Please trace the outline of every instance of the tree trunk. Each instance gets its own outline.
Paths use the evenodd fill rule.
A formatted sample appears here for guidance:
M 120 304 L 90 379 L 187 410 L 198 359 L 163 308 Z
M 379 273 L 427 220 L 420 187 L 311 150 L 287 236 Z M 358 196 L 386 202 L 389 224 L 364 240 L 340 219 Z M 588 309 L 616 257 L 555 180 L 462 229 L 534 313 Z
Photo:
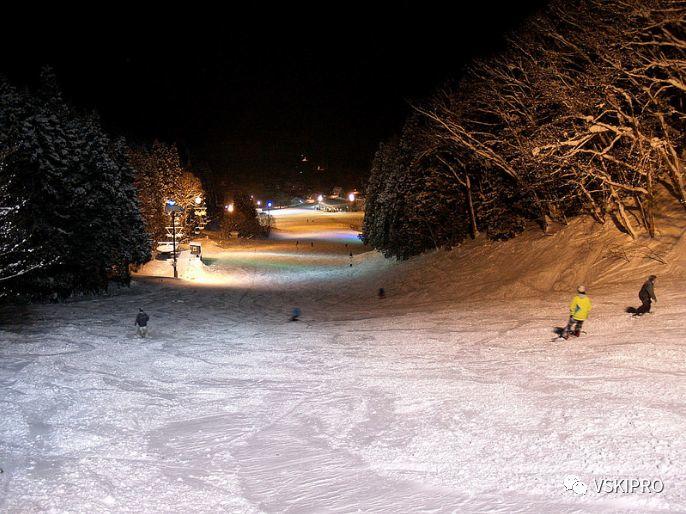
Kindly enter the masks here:
M 630 221 L 628 217 L 622 201 L 621 199 L 612 186 L 611 188 L 611 193 L 617 205 L 620 217 L 622 223 L 629 233 L 633 239 L 637 239 L 637 234 Z
M 478 237 L 479 233 L 476 221 L 475 214 L 472 197 L 471 184 L 470 177 L 466 172 L 465 177 L 465 183 L 467 194 L 468 207 L 469 211 L 471 227 L 472 237 L 474 238 Z
M 679 195 L 679 200 L 685 208 L 686 206 L 686 192 L 684 187 L 683 178 L 683 167 L 681 161 L 673 150 L 673 165 L 670 166 L 670 173 L 674 187 Z M 681 156 L 686 156 L 686 150 L 683 151 Z

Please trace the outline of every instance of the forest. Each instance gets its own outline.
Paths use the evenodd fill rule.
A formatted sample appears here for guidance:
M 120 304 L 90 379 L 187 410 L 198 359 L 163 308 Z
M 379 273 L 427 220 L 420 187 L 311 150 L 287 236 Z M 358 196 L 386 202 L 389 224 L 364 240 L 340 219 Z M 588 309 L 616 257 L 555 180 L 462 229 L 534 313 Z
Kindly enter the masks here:
M 80 112 L 65 101 L 52 71 L 47 68 L 42 74 L 40 87 L 35 91 L 19 89 L 0 77 L 0 254 L 0 299 L 7 301 L 47 299 L 57 301 L 73 295 L 105 292 L 112 282 L 129 284 L 132 269 L 152 258 L 156 242 L 165 237 L 165 228 L 170 221 L 164 210 L 165 202 L 170 198 L 187 210 L 204 194 L 201 180 L 184 166 L 175 146 L 160 142 L 137 146 L 106 133 L 96 113 Z M 180 221 L 190 234 L 190 218 L 182 217 Z
M 566 223 L 572 216 L 590 215 L 599 223 L 613 222 L 633 238 L 656 235 L 654 216 L 657 195 L 663 190 L 686 207 L 684 180 L 686 97 L 686 4 L 672 0 L 570 1 L 554 0 L 507 37 L 506 46 L 496 54 L 474 60 L 457 79 L 441 85 L 429 99 L 412 103 L 412 112 L 399 135 L 381 144 L 374 158 L 368 185 L 363 240 L 388 256 L 404 259 L 433 248 L 451 247 L 470 237 L 511 238 L 533 223 L 546 231 L 551 223 Z

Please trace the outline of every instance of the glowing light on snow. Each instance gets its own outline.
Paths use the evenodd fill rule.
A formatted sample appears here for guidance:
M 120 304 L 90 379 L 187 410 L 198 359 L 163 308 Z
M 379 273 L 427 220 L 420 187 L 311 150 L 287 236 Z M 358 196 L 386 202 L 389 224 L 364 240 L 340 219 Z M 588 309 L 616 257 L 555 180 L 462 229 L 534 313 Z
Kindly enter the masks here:
M 251 242 L 225 249 L 209 241 L 203 243 L 203 260 L 184 250 L 178 258 L 179 287 L 202 287 L 265 291 L 285 283 L 299 287 L 308 287 L 350 275 L 349 251 L 362 245 L 356 230 L 350 228 L 351 222 L 361 223 L 361 214 L 326 213 L 300 208 L 286 208 L 273 211 L 275 227 L 269 239 Z M 141 275 L 166 277 L 170 275 L 170 261 L 154 260 L 145 265 Z M 356 273 L 368 273 L 371 269 L 355 268 Z M 312 217 L 317 217 L 317 223 L 312 223 Z M 295 243 L 296 239 L 301 243 L 298 247 Z

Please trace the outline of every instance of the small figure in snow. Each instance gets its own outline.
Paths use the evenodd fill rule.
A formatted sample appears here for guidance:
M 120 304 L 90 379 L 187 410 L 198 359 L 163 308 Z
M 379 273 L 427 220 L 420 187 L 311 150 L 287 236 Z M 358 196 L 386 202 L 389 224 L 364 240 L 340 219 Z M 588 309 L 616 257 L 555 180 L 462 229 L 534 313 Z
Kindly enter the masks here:
M 147 334 L 147 324 L 149 320 L 149 316 L 144 312 L 142 308 L 140 308 L 135 320 L 135 324 L 137 328 L 137 334 L 141 337 L 145 338 Z
M 572 333 L 577 337 L 579 337 L 583 323 L 588 317 L 591 307 L 591 302 L 586 293 L 586 288 L 581 284 L 577 289 L 577 294 L 573 299 L 570 305 L 570 317 L 568 322 L 561 335 L 565 339 L 569 338 L 570 333 Z
M 378 291 L 378 298 L 380 299 L 384 299 L 385 297 L 385 291 L 383 287 L 380 287 Z
M 299 308 L 295 307 L 292 311 L 292 315 L 290 319 L 290 321 L 299 321 L 299 318 L 301 314 L 301 312 Z
M 647 280 L 643 285 L 639 293 L 639 298 L 643 304 L 636 310 L 636 315 L 640 316 L 641 315 L 650 312 L 651 308 L 652 301 L 658 302 L 654 292 L 654 285 L 657 277 L 654 275 L 650 275 Z

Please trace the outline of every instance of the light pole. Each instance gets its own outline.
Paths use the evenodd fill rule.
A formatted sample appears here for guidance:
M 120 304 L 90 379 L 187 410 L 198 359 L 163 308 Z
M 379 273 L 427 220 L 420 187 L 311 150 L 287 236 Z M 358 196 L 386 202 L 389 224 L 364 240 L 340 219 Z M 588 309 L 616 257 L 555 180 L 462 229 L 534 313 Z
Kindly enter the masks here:
M 178 212 L 182 212 L 183 208 L 177 205 L 174 200 L 168 200 L 165 205 L 165 209 L 171 216 L 172 223 L 173 259 L 173 270 L 174 278 L 178 278 L 177 263 L 177 252 L 176 236 L 175 219 Z
M 172 211 L 171 214 L 172 223 L 173 245 L 173 270 L 174 278 L 178 278 L 177 264 L 176 245 L 176 234 L 175 225 L 176 211 Z
M 206 216 L 207 212 L 207 208 L 202 197 L 197 195 L 194 200 L 194 213 L 196 217 L 196 221 L 197 225 L 194 230 L 194 234 L 200 234 L 200 231 L 204 229 L 205 225 L 204 217 Z
M 227 236 L 230 240 L 233 236 L 234 231 L 237 235 L 237 227 L 233 218 L 233 213 L 235 209 L 234 202 L 225 205 L 225 210 L 228 214 L 227 225 Z

